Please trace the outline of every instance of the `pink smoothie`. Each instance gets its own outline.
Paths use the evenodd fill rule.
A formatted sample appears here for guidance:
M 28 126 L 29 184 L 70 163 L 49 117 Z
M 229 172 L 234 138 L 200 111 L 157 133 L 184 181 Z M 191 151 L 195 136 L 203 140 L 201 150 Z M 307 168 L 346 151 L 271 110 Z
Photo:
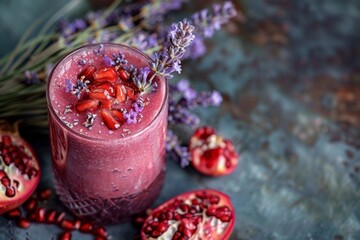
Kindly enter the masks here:
M 77 97 L 65 91 L 66 87 L 65 78 L 75 83 L 79 73 L 89 65 L 95 65 L 98 69 L 105 66 L 104 55 L 111 57 L 113 53 L 117 54 L 121 51 L 130 64 L 138 68 L 149 66 L 149 58 L 141 52 L 125 46 L 113 44 L 105 44 L 101 54 L 96 53 L 101 45 L 88 45 L 69 54 L 56 66 L 50 77 L 47 90 L 53 167 L 57 191 L 61 201 L 76 215 L 97 221 L 116 222 L 120 221 L 144 210 L 153 202 L 159 193 L 162 186 L 165 169 L 165 140 L 167 125 L 167 83 L 165 79 L 154 78 L 159 88 L 156 92 L 136 95 L 143 100 L 145 107 L 138 116 L 136 123 L 129 124 L 125 122 L 119 128 L 111 130 L 105 125 L 100 113 L 101 108 L 90 112 L 97 115 L 91 128 L 87 128 L 83 124 L 87 117 L 87 112 L 65 111 L 70 106 L 79 101 Z M 114 109 L 129 109 L 134 101 L 129 99 L 125 103 L 115 104 Z

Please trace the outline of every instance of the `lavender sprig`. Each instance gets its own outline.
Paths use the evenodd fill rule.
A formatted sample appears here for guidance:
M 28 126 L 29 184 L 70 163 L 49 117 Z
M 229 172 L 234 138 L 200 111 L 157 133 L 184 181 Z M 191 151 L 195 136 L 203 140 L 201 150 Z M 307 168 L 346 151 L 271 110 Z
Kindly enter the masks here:
M 185 167 L 189 165 L 189 161 L 190 157 L 189 151 L 187 147 L 181 145 L 179 140 L 177 136 L 170 130 L 167 131 L 166 144 L 166 150 L 168 155 L 173 159 L 179 162 L 180 166 L 184 168 Z
M 213 36 L 216 31 L 220 30 L 222 25 L 228 22 L 230 18 L 236 16 L 237 12 L 232 2 L 230 1 L 225 1 L 222 5 L 218 4 L 214 4 L 212 12 L 206 9 L 201 11 L 194 14 L 191 19 L 191 23 L 196 27 L 198 33 L 202 34 L 205 38 L 209 38 Z
M 183 20 L 176 24 L 173 24 L 170 31 L 168 33 L 168 45 L 166 49 L 158 54 L 155 54 L 155 58 L 150 64 L 152 69 L 156 75 L 163 76 L 168 79 L 170 79 L 174 76 L 170 74 L 176 71 L 176 72 L 181 73 L 181 63 L 180 59 L 184 56 L 187 47 L 189 47 L 195 38 L 193 31 L 196 29 L 187 20 Z
M 159 53 L 155 53 L 155 59 L 150 62 L 151 69 L 155 72 L 149 79 L 150 69 L 146 68 L 142 69 L 137 77 L 133 79 L 134 84 L 137 86 L 141 93 L 148 93 L 154 91 L 156 91 L 157 87 L 156 83 L 152 82 L 155 76 L 161 76 L 169 79 L 173 77 L 172 73 L 176 71 L 176 72 L 181 73 L 181 63 L 180 59 L 184 56 L 187 47 L 189 47 L 193 41 L 195 37 L 193 33 L 194 27 L 186 20 L 185 20 L 173 25 L 168 33 L 168 45 L 165 50 Z

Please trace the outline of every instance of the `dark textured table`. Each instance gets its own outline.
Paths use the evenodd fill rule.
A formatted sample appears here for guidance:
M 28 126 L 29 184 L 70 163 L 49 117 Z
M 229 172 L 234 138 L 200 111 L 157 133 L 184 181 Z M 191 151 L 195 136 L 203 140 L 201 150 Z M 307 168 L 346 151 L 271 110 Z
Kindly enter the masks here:
M 208 178 L 200 175 L 190 168 L 183 170 L 169 160 L 165 186 L 156 204 L 188 190 L 200 188 L 214 188 L 225 192 L 231 196 L 236 209 L 237 221 L 232 240 L 274 239 L 305 240 L 325 240 L 360 239 L 360 44 L 360 2 L 356 0 L 293 0 L 239 0 L 238 5 L 244 13 L 246 20 L 238 18 L 209 42 L 207 55 L 199 60 L 187 62 L 181 77 L 190 79 L 197 89 L 219 89 L 224 95 L 225 102 L 220 109 L 210 109 L 199 111 L 204 121 L 218 128 L 221 133 L 234 140 L 241 155 L 241 163 L 233 175 L 220 178 Z M 1 24 L 0 35 L 2 52 L 9 48 L 31 18 L 31 11 L 15 16 L 11 14 L 15 7 L 13 1 L 3 0 L 0 4 L 0 16 Z M 28 230 L 21 230 L 5 219 L 0 217 L 0 239 L 50 239 L 60 232 L 57 227 L 33 224 Z M 41 187 L 52 187 L 48 135 L 35 135 L 26 136 L 34 145 L 41 158 L 44 173 L 41 183 Z M 130 223 L 107 227 L 114 239 L 133 239 L 139 233 Z M 35 12 L 48 7 L 45 0 L 36 0 L 28 9 L 36 7 Z M 73 239 L 91 239 L 76 233 Z M 55 198 L 51 204 L 59 208 Z M 59 0 L 52 8 L 61 5 Z

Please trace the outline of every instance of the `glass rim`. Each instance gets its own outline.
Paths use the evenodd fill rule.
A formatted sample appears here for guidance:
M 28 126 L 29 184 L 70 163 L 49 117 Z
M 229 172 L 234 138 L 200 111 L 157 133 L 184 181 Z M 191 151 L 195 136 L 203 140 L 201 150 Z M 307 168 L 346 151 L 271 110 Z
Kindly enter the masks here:
M 163 111 L 165 107 L 166 101 L 168 97 L 168 83 L 166 77 L 158 77 L 165 82 L 165 92 L 160 109 L 150 122 L 142 129 L 133 134 L 113 139 L 100 138 L 96 137 L 90 137 L 80 133 L 69 127 L 64 123 L 56 113 L 53 107 L 53 105 L 50 99 L 50 95 L 49 91 L 50 87 L 50 83 L 53 75 L 58 66 L 65 60 L 75 54 L 79 52 L 85 48 L 90 48 L 97 47 L 101 45 L 126 48 L 130 50 L 138 53 L 150 61 L 152 60 L 148 55 L 141 51 L 137 49 L 123 44 L 115 43 L 98 43 L 94 44 L 87 44 L 79 47 L 66 54 L 56 63 L 51 71 L 47 80 L 46 89 L 46 93 L 47 107 L 50 115 L 52 115 L 54 120 L 59 123 L 62 128 L 69 130 L 67 131 L 71 133 L 80 138 L 86 139 L 90 141 L 111 142 L 116 142 L 121 141 L 135 137 L 140 135 L 148 129 L 153 125 L 155 121 Z

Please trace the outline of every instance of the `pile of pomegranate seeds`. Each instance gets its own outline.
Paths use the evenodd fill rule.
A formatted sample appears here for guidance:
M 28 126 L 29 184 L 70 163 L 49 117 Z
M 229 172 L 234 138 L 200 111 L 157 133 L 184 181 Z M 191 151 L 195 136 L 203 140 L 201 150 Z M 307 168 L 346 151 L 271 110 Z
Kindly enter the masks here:
M 191 138 L 189 148 L 191 156 L 191 163 L 194 168 L 198 171 L 206 175 L 212 176 L 216 176 L 227 175 L 234 171 L 238 163 L 238 155 L 231 140 L 225 139 L 221 136 L 217 134 L 215 130 L 210 127 L 206 126 L 200 128 L 196 130 Z
M 91 222 L 82 221 L 78 219 L 72 220 L 66 218 L 66 214 L 57 210 L 47 209 L 43 207 L 39 207 L 38 205 L 49 200 L 52 195 L 52 191 L 50 189 L 46 189 L 39 192 L 35 196 L 31 197 L 25 204 L 22 205 L 23 212 L 21 209 L 17 208 L 7 212 L 6 216 L 10 219 L 16 220 L 18 226 L 25 229 L 29 228 L 32 223 L 53 224 L 59 226 L 63 231 L 59 236 L 58 240 L 70 240 L 72 237 L 72 231 L 78 230 L 80 232 L 93 235 L 96 239 L 101 240 L 105 240 L 109 237 L 107 233 L 105 228 L 100 226 L 94 226 Z
M 193 240 L 197 239 L 208 240 L 225 240 L 229 238 L 234 227 L 235 219 L 234 209 L 228 196 L 220 192 L 213 190 L 208 189 L 204 190 L 199 190 L 182 194 L 166 202 L 154 210 L 145 221 L 141 230 L 141 236 L 143 240 L 158 239 L 165 239 L 180 240 L 184 239 Z
M 16 133 L 9 133 L 0 134 L 0 215 L 5 212 L 20 205 L 33 193 L 37 186 L 40 179 L 40 171 L 38 161 L 33 150 L 28 143 L 27 143 Z

